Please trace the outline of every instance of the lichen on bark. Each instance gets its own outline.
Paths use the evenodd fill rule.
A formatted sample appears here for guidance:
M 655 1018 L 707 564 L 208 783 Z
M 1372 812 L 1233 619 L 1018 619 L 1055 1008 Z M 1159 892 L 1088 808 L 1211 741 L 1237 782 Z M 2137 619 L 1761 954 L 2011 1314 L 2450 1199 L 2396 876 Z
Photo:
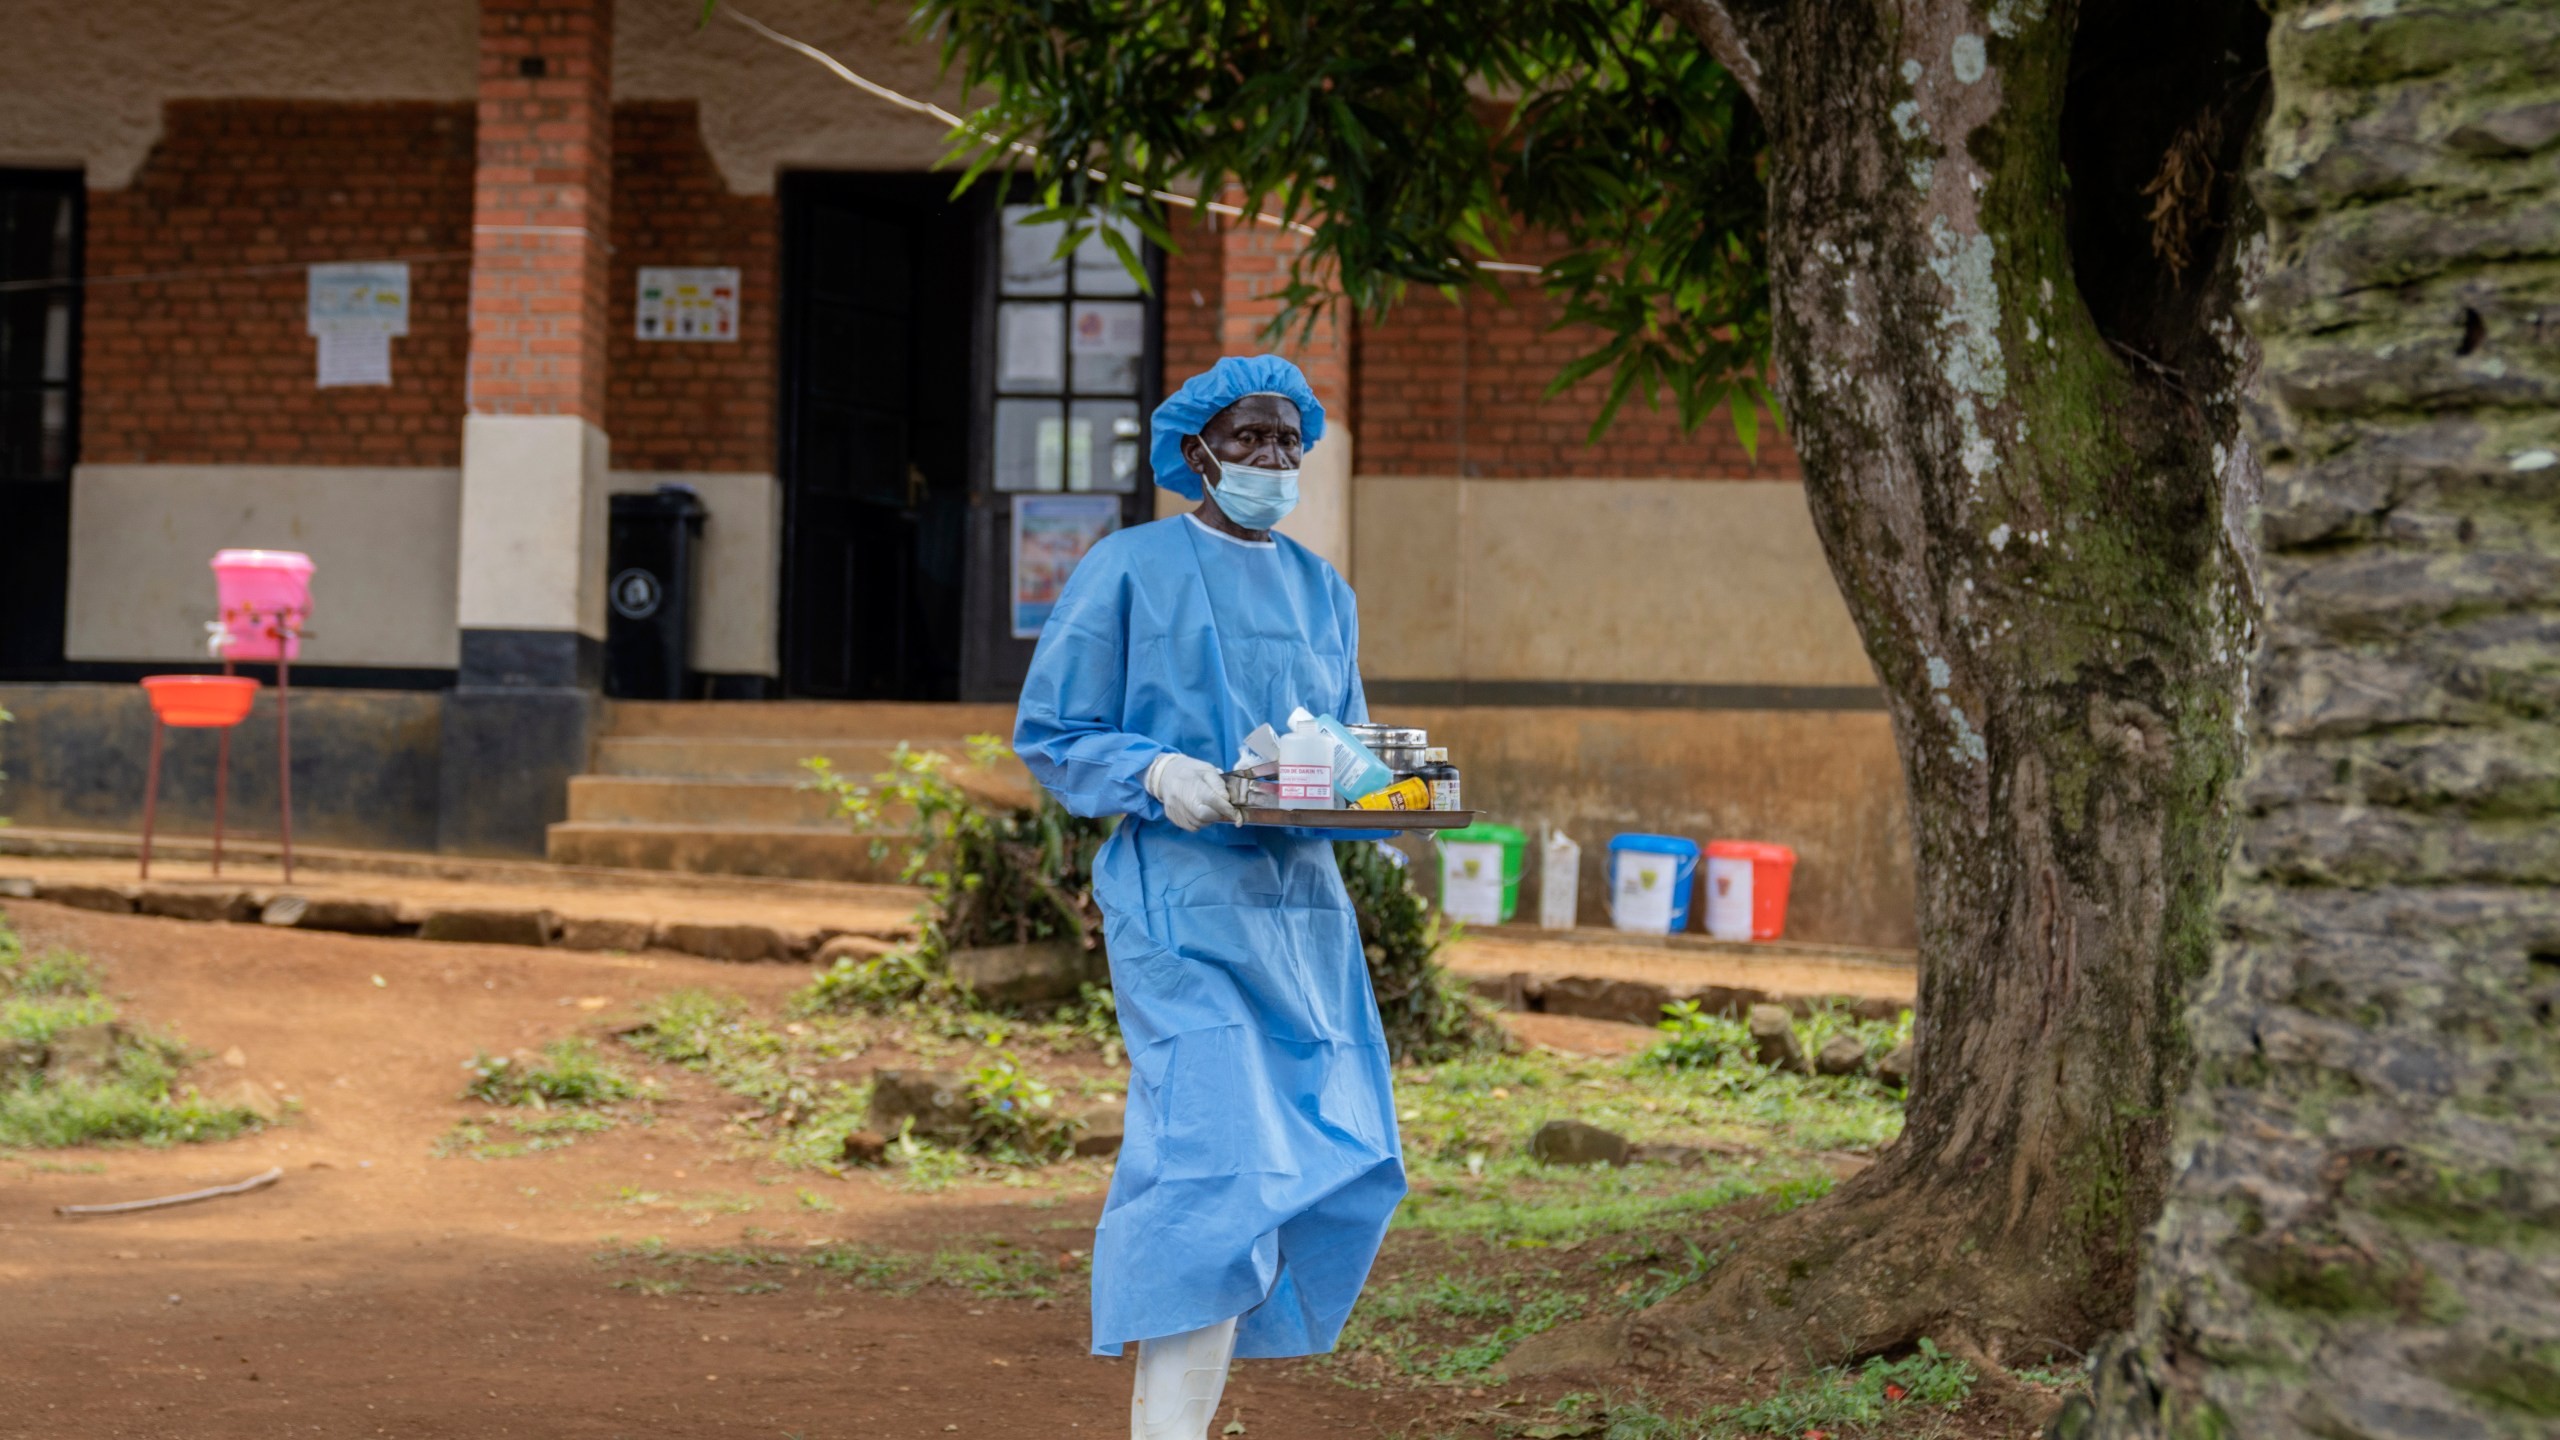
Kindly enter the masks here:
M 2280 2 L 2271 6 L 2274 106 L 2253 186 L 2270 219 L 2271 269 L 2251 322 L 2264 343 L 2265 581 L 2271 599 L 2253 715 L 2254 753 L 2214 966 L 2192 1009 L 2198 1064 L 2178 1122 L 2174 1177 L 2129 1334 L 2099 1357 L 2093 1400 L 2056 1421 L 2062 1436 L 2520 1440 L 2560 1433 L 2560 473 L 2549 458 L 2560 448 L 2560 4 Z

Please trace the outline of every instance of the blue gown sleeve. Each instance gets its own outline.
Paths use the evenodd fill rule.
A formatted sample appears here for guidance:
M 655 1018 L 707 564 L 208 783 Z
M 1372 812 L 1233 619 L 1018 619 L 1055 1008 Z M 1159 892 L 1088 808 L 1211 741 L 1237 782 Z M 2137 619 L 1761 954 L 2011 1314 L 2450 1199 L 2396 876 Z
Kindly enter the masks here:
M 1163 818 L 1163 806 L 1145 790 L 1144 775 L 1167 747 L 1123 728 L 1128 658 L 1125 574 L 1089 563 L 1071 577 L 1039 639 L 1018 705 L 1013 747 L 1034 776 L 1067 810 L 1082 816 L 1132 815 L 1147 819 Z

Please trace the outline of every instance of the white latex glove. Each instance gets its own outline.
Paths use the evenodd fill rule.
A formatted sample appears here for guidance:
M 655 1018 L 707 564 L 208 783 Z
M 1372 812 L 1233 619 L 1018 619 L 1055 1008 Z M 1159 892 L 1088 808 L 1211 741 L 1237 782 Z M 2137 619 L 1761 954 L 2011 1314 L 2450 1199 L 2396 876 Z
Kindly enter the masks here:
M 1148 793 L 1160 801 L 1174 824 L 1188 833 L 1215 822 L 1238 823 L 1241 818 L 1227 794 L 1225 778 L 1212 764 L 1187 756 L 1170 753 L 1158 759 L 1148 770 L 1144 783 Z

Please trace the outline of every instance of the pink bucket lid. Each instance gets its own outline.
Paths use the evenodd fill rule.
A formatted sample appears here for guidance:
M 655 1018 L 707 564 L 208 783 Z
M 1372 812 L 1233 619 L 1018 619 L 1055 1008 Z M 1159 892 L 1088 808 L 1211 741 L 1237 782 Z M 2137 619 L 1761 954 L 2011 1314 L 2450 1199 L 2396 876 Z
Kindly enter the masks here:
M 227 569 L 264 569 L 290 571 L 308 575 L 316 568 L 306 553 L 257 549 L 226 549 L 215 552 L 210 564 L 217 571 Z

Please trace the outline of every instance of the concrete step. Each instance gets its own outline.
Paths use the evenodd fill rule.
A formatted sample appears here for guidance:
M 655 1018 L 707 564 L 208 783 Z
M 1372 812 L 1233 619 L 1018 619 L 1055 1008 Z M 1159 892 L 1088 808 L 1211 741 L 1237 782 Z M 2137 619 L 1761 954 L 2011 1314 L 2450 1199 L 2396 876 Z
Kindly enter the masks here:
M 570 779 L 568 820 L 576 822 L 822 828 L 841 829 L 826 796 L 785 781 L 679 779 L 654 776 L 585 775 Z
M 840 774 L 864 780 L 888 767 L 897 741 L 786 738 L 657 737 L 608 736 L 597 741 L 593 774 L 710 779 L 753 779 L 795 782 L 808 776 L 800 761 L 811 756 L 826 756 Z M 916 750 L 938 750 L 953 757 L 958 772 L 968 772 L 965 744 L 954 737 L 928 738 L 906 742 Z M 985 773 L 1027 779 L 1027 773 L 1017 761 L 1006 760 Z
M 746 701 L 620 702 L 614 702 L 605 734 L 616 737 L 672 737 L 872 740 L 890 744 L 903 737 L 993 734 L 1009 739 L 1015 719 L 1011 704 L 943 704 L 898 702 Z M 957 754 L 961 742 L 956 738 L 949 743 Z
M 892 841 L 877 858 L 872 853 L 875 838 L 839 829 L 737 825 L 683 825 L 567 821 L 547 827 L 547 854 L 552 863 L 703 874 L 795 878 L 884 884 L 897 882 L 905 860 L 904 847 Z

